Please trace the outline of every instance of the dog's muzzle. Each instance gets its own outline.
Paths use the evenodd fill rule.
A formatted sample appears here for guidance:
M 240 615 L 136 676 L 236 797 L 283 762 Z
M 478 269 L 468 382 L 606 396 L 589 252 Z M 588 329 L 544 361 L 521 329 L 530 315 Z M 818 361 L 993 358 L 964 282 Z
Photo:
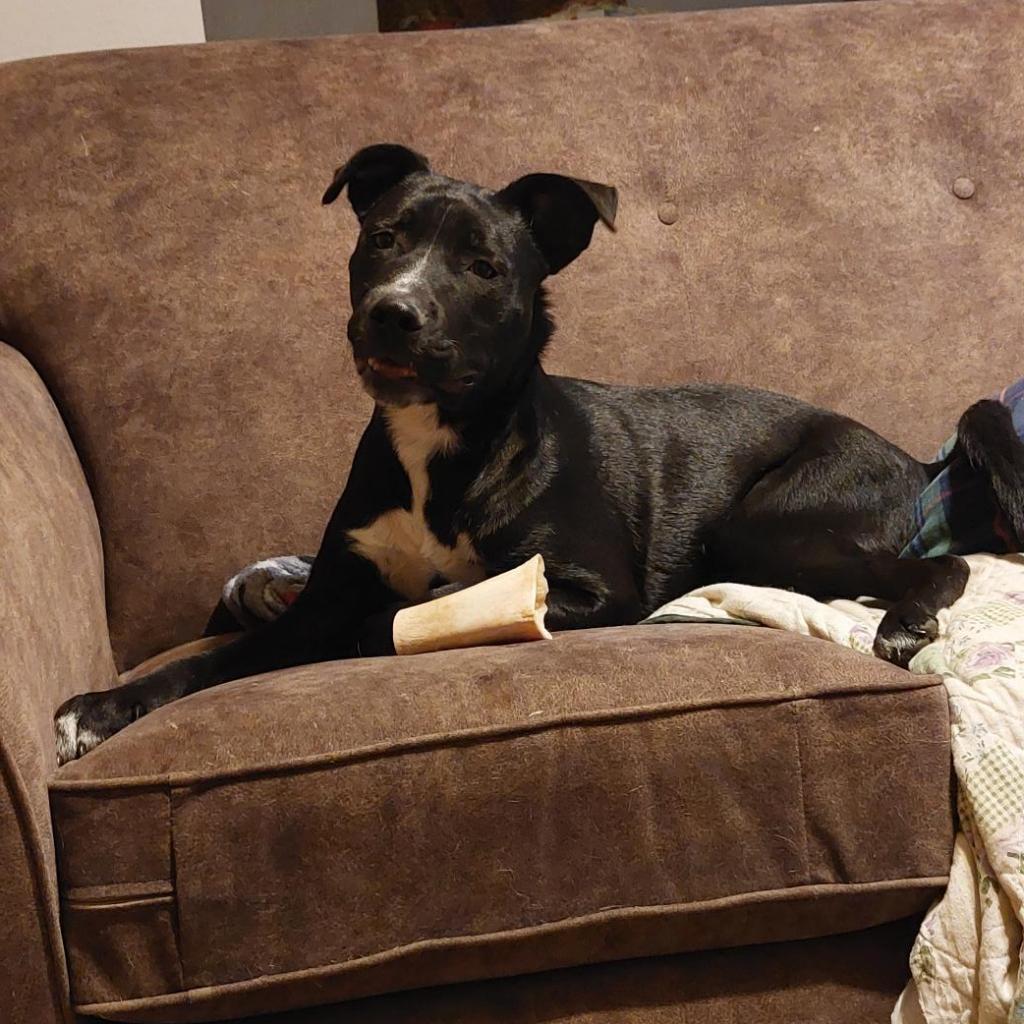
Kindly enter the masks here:
M 443 334 L 432 310 L 407 295 L 382 297 L 367 309 L 358 310 L 349 321 L 348 336 L 352 344 L 354 361 L 365 389 L 377 400 L 402 404 L 431 401 L 464 393 L 475 381 L 477 374 L 461 365 L 459 346 Z

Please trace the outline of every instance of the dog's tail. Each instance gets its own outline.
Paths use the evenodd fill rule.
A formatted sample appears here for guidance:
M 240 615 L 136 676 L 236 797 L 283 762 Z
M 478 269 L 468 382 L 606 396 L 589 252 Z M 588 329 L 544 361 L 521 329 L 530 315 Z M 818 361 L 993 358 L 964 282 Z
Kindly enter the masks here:
M 985 473 L 989 478 L 996 500 L 1016 537 L 1018 550 L 1024 547 L 1024 442 L 1016 431 L 1010 408 L 991 398 L 975 402 L 962 416 L 957 426 L 957 442 L 952 454 L 963 454 L 974 469 Z

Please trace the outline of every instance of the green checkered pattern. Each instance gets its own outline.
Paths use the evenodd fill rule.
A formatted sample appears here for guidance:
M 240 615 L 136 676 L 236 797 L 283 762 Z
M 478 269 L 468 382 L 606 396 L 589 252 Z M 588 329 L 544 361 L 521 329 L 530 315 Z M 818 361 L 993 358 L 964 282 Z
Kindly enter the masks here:
M 983 832 L 993 832 L 1024 813 L 1024 769 L 1014 754 L 1002 743 L 994 743 L 983 755 L 962 781 L 966 791 L 965 795 L 970 805 L 973 819 Z
M 1019 604 L 1008 601 L 997 601 L 988 603 L 960 616 L 957 625 L 964 630 L 995 625 L 1008 625 L 1024 618 L 1024 608 Z

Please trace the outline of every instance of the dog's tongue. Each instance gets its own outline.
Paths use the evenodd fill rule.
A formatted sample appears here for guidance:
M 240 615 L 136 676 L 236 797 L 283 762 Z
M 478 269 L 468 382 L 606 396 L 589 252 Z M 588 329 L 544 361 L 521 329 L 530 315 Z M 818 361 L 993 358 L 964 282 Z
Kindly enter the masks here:
M 413 378 L 417 376 L 415 369 L 411 366 L 397 363 L 384 359 L 379 359 L 371 357 L 368 362 L 372 370 L 385 378 L 394 380 Z

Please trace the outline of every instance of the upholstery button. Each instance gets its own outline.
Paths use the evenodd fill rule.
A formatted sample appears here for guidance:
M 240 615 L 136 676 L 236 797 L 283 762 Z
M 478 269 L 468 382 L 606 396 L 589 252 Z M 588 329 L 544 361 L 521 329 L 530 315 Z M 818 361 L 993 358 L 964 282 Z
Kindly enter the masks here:
M 663 224 L 668 225 L 675 223 L 678 218 L 678 209 L 675 203 L 669 202 L 664 202 L 659 207 L 657 213 L 658 218 Z
M 975 194 L 975 184 L 972 179 L 965 177 L 958 177 L 954 182 L 952 188 L 953 193 L 960 199 L 969 199 Z

